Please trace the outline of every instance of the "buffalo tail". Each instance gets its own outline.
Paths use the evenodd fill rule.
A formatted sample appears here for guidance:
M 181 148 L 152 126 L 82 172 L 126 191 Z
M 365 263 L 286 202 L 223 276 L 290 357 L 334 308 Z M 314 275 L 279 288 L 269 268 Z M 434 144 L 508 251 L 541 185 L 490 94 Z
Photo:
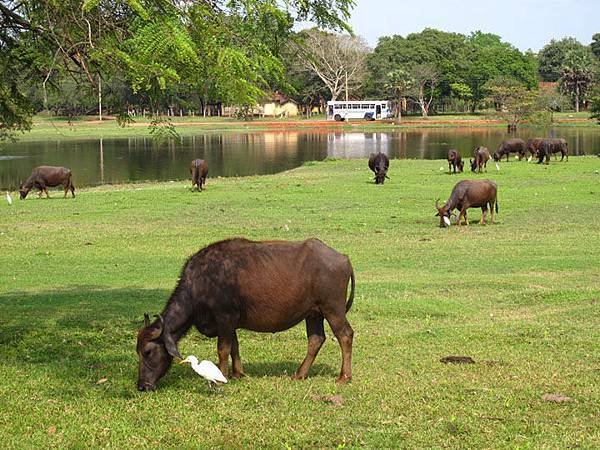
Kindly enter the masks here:
M 496 200 L 495 205 L 495 211 L 497 215 L 498 213 L 499 207 L 497 198 Z
M 351 268 L 351 273 L 350 277 L 351 287 L 350 295 L 347 301 L 346 306 L 346 311 L 347 313 L 350 309 L 353 303 L 355 292 L 355 278 L 353 270 Z

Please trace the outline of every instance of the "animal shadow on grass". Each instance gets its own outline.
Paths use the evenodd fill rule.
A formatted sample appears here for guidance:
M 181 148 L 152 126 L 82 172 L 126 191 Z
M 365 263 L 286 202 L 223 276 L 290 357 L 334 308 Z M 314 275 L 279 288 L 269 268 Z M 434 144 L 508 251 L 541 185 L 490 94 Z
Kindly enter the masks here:
M 83 286 L 70 289 L 29 293 L 17 292 L 0 295 L 0 359 L 7 365 L 21 368 L 32 373 L 40 371 L 48 374 L 67 390 L 76 384 L 88 384 L 92 387 L 99 378 L 106 377 L 113 381 L 129 376 L 133 392 L 137 368 L 137 359 L 135 351 L 137 330 L 143 326 L 143 312 L 159 310 L 169 295 L 168 291 L 135 289 L 104 289 L 91 286 Z M 121 372 L 123 366 L 129 370 Z
M 82 286 L 66 290 L 45 291 L 36 293 L 16 292 L 0 295 L 0 359 L 4 364 L 30 372 L 42 372 L 48 374 L 63 390 L 59 393 L 64 396 L 71 390 L 76 398 L 81 389 L 101 388 L 96 381 L 105 378 L 121 388 L 106 391 L 106 396 L 128 398 L 136 394 L 135 383 L 137 378 L 138 362 L 136 351 L 137 332 L 143 325 L 143 312 L 159 313 L 170 293 L 165 290 L 124 289 L 107 289 L 91 286 Z M 244 342 L 249 336 L 245 336 L 240 341 L 245 372 L 248 377 L 289 377 L 295 373 L 305 355 L 305 337 L 296 360 L 250 362 L 244 358 Z M 174 364 L 158 385 L 159 390 L 189 391 L 191 379 L 198 379 L 198 392 L 205 392 L 204 380 Z M 317 375 L 336 376 L 336 368 L 318 362 L 311 367 L 309 378 Z M 204 358 L 216 361 L 216 339 L 207 339 L 211 342 L 211 353 Z M 188 335 L 202 336 L 193 327 Z

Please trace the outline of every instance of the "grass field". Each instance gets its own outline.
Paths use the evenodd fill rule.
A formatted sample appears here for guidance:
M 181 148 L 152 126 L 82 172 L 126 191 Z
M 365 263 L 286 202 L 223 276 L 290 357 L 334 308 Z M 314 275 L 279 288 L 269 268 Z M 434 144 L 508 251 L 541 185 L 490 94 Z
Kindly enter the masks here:
M 191 194 L 189 182 L 112 186 L 79 190 L 76 198 L 63 200 L 57 191 L 49 201 L 32 196 L 9 207 L 3 199 L 0 207 L 0 440 L 3 448 L 171 447 L 176 448 L 600 448 L 600 231 L 596 214 L 600 206 L 600 157 L 571 157 L 568 163 L 552 162 L 549 167 L 512 161 L 486 174 L 448 175 L 446 161 L 392 160 L 387 184 L 374 186 L 364 160 L 318 162 L 279 175 L 207 180 L 207 192 Z M 212 391 L 188 367 L 174 366 L 153 393 L 137 393 L 136 333 L 145 312 L 160 312 L 187 257 L 208 243 L 233 236 L 261 239 L 302 239 L 315 236 L 350 257 L 356 274 L 358 292 L 348 317 L 355 331 L 352 384 L 336 386 L 341 354 L 330 332 L 307 381 L 290 380 L 307 349 L 303 324 L 279 334 L 240 333 L 241 352 L 247 376 Z M 440 230 L 433 205 L 436 197 L 446 198 L 459 178 L 493 178 L 499 185 L 499 216 L 496 225 L 478 225 L 480 211 L 470 212 L 471 225 Z M 193 331 L 178 345 L 181 352 L 216 361 L 216 342 Z M 443 365 L 438 359 L 448 355 L 470 355 L 477 363 L 468 365 Z M 571 401 L 557 403 L 541 400 L 545 393 L 566 395 Z

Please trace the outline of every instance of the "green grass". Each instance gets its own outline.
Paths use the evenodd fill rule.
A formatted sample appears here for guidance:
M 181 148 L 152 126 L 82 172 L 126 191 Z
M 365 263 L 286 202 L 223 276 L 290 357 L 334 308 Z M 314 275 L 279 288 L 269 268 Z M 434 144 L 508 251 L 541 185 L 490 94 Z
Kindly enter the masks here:
M 512 161 L 484 175 L 447 175 L 445 161 L 392 160 L 389 180 L 383 187 L 372 184 L 365 160 L 310 163 L 296 170 L 272 176 L 208 180 L 206 193 L 191 193 L 187 182 L 102 187 L 79 190 L 77 198 L 63 200 L 57 191 L 51 200 L 33 198 L 0 207 L 0 441 L 4 448 L 76 447 L 271 448 L 537 448 L 600 448 L 600 230 L 596 213 L 600 204 L 600 160 L 596 157 L 571 157 L 568 163 L 552 162 L 549 167 Z M 188 367 L 174 366 L 154 393 L 138 393 L 135 388 L 137 372 L 136 335 L 144 311 L 160 312 L 186 258 L 204 245 L 233 235 L 257 239 L 302 239 L 314 236 L 351 257 L 357 280 L 357 296 L 348 317 L 355 330 L 353 380 L 347 387 L 334 384 L 341 361 L 339 346 L 329 335 L 308 380 L 297 382 L 289 378 L 305 354 L 306 342 L 302 324 L 281 334 L 240 333 L 240 344 L 247 377 L 211 391 Z M 496 225 L 478 226 L 480 211 L 470 212 L 471 225 L 440 230 L 433 205 L 436 196 L 445 199 L 459 178 L 492 178 L 499 184 L 500 219 Z M 216 360 L 216 342 L 193 331 L 179 344 L 181 353 Z M 438 360 L 445 355 L 469 355 L 476 365 L 444 365 Z M 565 394 L 574 401 L 559 404 L 542 401 L 543 393 Z

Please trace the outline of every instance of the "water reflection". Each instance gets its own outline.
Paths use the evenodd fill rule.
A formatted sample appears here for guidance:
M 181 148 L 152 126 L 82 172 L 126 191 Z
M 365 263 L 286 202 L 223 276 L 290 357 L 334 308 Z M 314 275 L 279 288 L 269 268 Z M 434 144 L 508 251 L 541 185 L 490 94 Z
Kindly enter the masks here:
M 468 158 L 476 146 L 483 145 L 494 151 L 502 140 L 509 136 L 501 128 L 439 128 L 383 132 L 366 132 L 273 131 L 241 133 L 207 133 L 184 138 L 182 143 L 171 142 L 158 148 L 150 138 L 91 139 L 85 140 L 22 141 L 7 145 L 0 150 L 0 189 L 16 190 L 20 182 L 28 177 L 32 168 L 41 165 L 63 165 L 73 170 L 75 186 L 147 180 L 174 180 L 187 178 L 189 163 L 194 158 L 206 159 L 210 168 L 209 176 L 239 176 L 274 173 L 297 167 L 306 161 L 321 160 L 328 156 L 338 158 L 367 158 L 370 153 L 381 151 L 393 158 L 444 159 L 449 148 L 457 148 L 464 158 Z M 565 137 L 569 143 L 570 155 L 600 154 L 600 127 L 591 128 L 522 129 L 518 136 L 524 139 L 534 137 Z

